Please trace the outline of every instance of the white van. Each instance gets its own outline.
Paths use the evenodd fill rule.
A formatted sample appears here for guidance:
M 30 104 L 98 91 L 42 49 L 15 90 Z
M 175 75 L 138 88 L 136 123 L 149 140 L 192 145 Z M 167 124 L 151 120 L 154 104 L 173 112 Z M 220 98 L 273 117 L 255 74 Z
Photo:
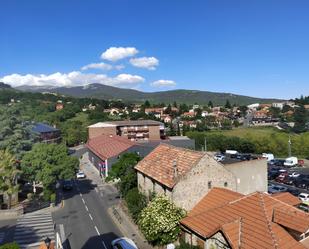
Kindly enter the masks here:
M 298 164 L 298 160 L 297 157 L 288 157 L 290 158 L 286 158 L 284 164 L 284 166 L 288 167 L 292 167 L 297 165 Z
M 267 159 L 267 161 L 275 160 L 274 159 L 274 155 L 270 153 L 262 153 L 262 157 Z

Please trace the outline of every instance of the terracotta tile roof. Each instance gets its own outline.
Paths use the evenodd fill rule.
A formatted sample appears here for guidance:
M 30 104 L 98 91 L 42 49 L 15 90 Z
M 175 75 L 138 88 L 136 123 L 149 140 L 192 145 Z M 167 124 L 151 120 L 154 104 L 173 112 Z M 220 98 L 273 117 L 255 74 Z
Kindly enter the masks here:
M 101 135 L 99 136 L 88 140 L 88 141 L 86 145 L 89 149 L 103 160 L 116 156 L 130 148 L 136 144 L 126 138 L 114 135 Z
M 165 144 L 162 143 L 158 146 L 149 154 L 135 166 L 136 170 L 150 177 L 160 183 L 170 188 L 173 188 L 179 178 L 189 172 L 191 168 L 197 164 L 205 154 L 205 153 L 200 152 Z M 176 179 L 174 176 L 174 171 L 173 167 L 175 161 L 176 162 L 178 171 Z
M 195 215 L 217 207 L 223 206 L 234 200 L 236 200 L 245 195 L 226 189 L 222 188 L 214 187 L 207 195 L 207 202 L 202 199 L 202 200 L 195 205 L 188 215 L 189 216 L 193 216 Z
M 265 193 L 258 192 L 245 196 L 241 196 L 236 199 L 230 196 L 230 190 L 222 189 L 219 192 L 217 188 L 213 188 L 197 205 L 181 222 L 182 225 L 193 232 L 204 238 L 208 238 L 220 231 L 225 235 L 232 248 L 294 248 L 304 248 L 304 246 L 293 238 L 284 228 L 291 229 L 302 233 L 308 230 L 309 226 L 309 215 L 306 213 Z M 222 202 L 218 201 L 219 197 L 225 199 Z M 194 209 L 199 206 L 200 210 L 198 212 Z M 214 200 L 216 204 L 208 204 Z M 232 200 L 228 202 L 229 195 Z M 203 206 L 206 208 L 204 212 L 202 210 Z
M 293 206 L 296 206 L 300 204 L 301 203 L 300 199 L 296 197 L 288 192 L 280 192 L 278 193 L 272 194 L 272 198 L 273 197 L 279 200 L 289 204 Z

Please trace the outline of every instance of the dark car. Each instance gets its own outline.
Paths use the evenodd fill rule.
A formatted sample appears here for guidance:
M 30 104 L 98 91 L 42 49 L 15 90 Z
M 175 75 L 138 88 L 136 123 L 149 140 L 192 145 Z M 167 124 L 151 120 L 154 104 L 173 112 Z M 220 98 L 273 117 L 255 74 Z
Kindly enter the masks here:
M 290 177 L 289 176 L 285 177 L 282 181 L 282 183 L 289 185 L 294 185 L 295 179 L 294 177 Z
M 300 192 L 298 189 L 294 189 L 290 188 L 286 191 L 288 192 L 295 196 L 297 196 L 301 193 Z
M 284 166 L 284 164 L 285 160 L 280 159 L 276 159 L 276 160 L 274 164 L 274 165 L 279 166 Z
M 301 179 L 296 179 L 294 183 L 295 186 L 299 188 L 308 189 L 309 185 L 309 179 L 307 178 L 299 178 Z
M 272 180 L 279 176 L 280 172 L 278 171 L 268 171 L 268 180 Z
M 63 190 L 69 190 L 73 189 L 73 181 L 71 180 L 64 180 L 63 185 L 62 186 Z
M 298 205 L 298 208 L 306 212 L 309 212 L 309 206 L 307 204 L 303 203 L 302 203 Z

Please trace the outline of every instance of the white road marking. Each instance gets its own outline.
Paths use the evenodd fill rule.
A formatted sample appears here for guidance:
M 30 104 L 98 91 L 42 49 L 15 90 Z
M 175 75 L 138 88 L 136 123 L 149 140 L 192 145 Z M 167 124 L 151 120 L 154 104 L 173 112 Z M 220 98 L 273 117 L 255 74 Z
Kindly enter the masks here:
M 107 249 L 107 248 L 103 240 L 101 241 L 105 249 Z
M 89 216 L 92 221 L 93 219 L 93 218 L 89 212 Z
M 82 193 L 78 194 L 81 196 L 79 197 L 82 197 Z
M 95 225 L 94 227 L 98 235 L 100 235 L 100 234 L 97 227 Z
M 64 225 L 62 224 L 59 225 L 60 231 L 61 242 L 64 242 L 66 238 L 65 235 L 64 229 Z
M 88 211 L 89 211 L 87 206 L 85 204 L 85 207 L 88 213 Z
M 95 190 L 98 194 L 98 190 L 96 186 Z
M 82 201 L 85 205 L 85 201 L 82 197 Z

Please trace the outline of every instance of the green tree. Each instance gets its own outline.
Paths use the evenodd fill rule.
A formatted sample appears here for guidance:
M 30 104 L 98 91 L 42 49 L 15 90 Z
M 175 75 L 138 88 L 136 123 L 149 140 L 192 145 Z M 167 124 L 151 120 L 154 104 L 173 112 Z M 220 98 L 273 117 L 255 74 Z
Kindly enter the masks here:
M 68 156 L 68 151 L 65 145 L 51 144 L 43 144 L 39 143 L 34 145 L 31 151 L 26 153 L 22 161 L 21 166 L 25 179 L 31 181 L 42 182 L 45 189 L 48 190 L 52 190 L 58 180 L 65 179 L 73 179 L 77 170 L 79 166 L 79 162 L 77 158 Z
M 131 188 L 127 193 L 125 197 L 126 202 L 130 213 L 135 221 L 137 221 L 140 213 L 146 206 L 147 204 L 145 195 L 139 192 L 137 188 Z
M 225 108 L 230 109 L 231 109 L 232 106 L 231 105 L 229 100 L 227 99 L 226 101 Z
M 295 126 L 294 124 L 293 131 L 297 133 L 298 133 L 306 131 L 306 125 L 309 119 L 309 115 L 307 110 L 303 107 L 305 106 L 300 106 L 300 107 L 295 109 L 294 116 Z
M 17 177 L 20 173 L 21 172 L 18 168 L 18 164 L 15 158 L 12 154 L 10 154 L 8 150 L 4 151 L 0 151 L 0 189 L 4 194 L 8 196 L 8 206 L 9 210 L 11 207 L 12 197 L 13 195 L 18 193 L 18 190 Z
M 186 214 L 184 210 L 175 206 L 167 197 L 158 195 L 148 205 L 146 208 L 144 208 L 140 214 L 138 221 L 138 224 L 146 239 L 150 242 L 155 245 L 165 245 L 174 241 L 178 238 L 180 231 L 179 222 Z
M 140 156 L 135 153 L 126 153 L 122 155 L 121 155 L 119 159 L 116 163 L 112 165 L 108 178 L 106 180 L 108 181 L 118 179 L 120 179 L 119 185 L 120 191 L 123 196 L 125 196 L 130 189 L 137 187 L 137 176 L 134 167 L 140 160 Z
M 212 101 L 209 101 L 208 103 L 208 107 L 213 108 L 213 105 Z

